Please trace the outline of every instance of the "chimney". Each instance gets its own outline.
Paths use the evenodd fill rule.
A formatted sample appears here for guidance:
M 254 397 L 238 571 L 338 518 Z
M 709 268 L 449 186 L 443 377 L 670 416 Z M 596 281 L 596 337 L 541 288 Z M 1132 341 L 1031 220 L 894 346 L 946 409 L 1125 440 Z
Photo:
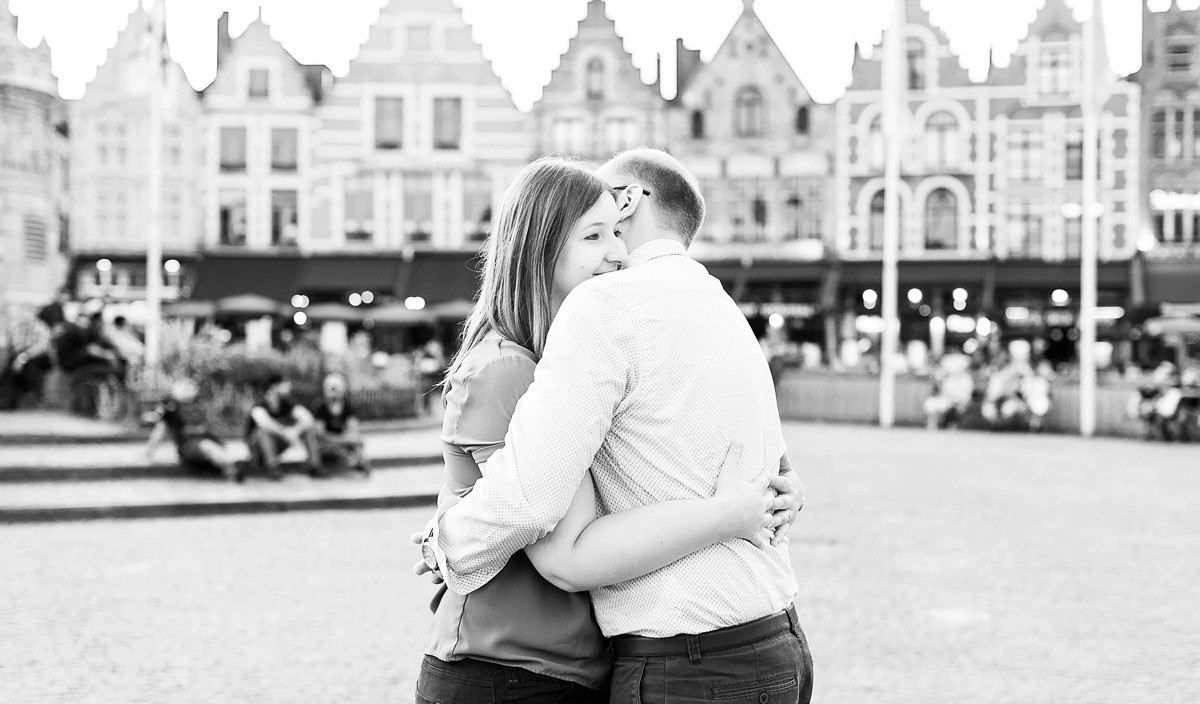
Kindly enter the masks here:
M 229 29 L 229 13 L 224 11 L 218 21 L 217 28 L 217 65 L 219 66 L 232 47 L 232 40 Z

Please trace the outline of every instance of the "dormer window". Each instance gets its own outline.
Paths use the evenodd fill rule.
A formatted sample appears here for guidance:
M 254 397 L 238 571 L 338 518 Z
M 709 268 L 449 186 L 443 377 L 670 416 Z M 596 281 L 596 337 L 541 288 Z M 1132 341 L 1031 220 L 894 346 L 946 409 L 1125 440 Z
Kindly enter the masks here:
M 269 90 L 270 76 L 269 70 L 265 69 L 251 69 L 248 74 L 248 96 L 252 98 L 264 98 L 269 97 L 270 89 Z
M 797 109 L 795 119 L 795 134 L 802 136 L 808 136 L 810 128 L 809 109 L 807 106 L 802 106 Z
M 748 86 L 741 89 L 736 95 L 734 120 L 735 134 L 740 137 L 752 137 L 761 136 L 764 130 L 763 101 L 761 93 L 756 87 Z
M 432 50 L 432 27 L 428 24 L 413 24 L 406 27 L 406 50 L 412 52 L 428 52 Z
M 909 90 L 919 91 L 925 89 L 927 85 L 926 68 L 926 46 L 919 38 L 909 37 L 906 43 L 907 77 L 907 86 Z
M 1042 46 L 1039 52 L 1038 75 L 1038 92 L 1044 96 L 1061 96 L 1071 94 L 1071 59 L 1069 46 L 1063 43 L 1049 43 Z
M 592 58 L 587 62 L 586 69 L 586 91 L 588 99 L 600 99 L 604 98 L 605 92 L 605 71 L 603 61 L 599 58 Z
M 1186 75 L 1191 73 L 1192 67 L 1193 41 L 1179 37 L 1172 37 L 1166 48 L 1166 68 L 1168 73 L 1174 75 Z

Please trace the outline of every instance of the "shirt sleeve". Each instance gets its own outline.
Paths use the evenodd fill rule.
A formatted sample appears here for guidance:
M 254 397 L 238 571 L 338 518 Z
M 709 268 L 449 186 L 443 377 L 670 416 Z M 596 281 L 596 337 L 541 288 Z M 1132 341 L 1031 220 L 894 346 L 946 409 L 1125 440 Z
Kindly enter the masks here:
M 506 433 L 518 402 L 533 381 L 535 365 L 532 360 L 516 355 L 504 355 L 490 361 L 476 372 L 462 381 L 461 393 L 448 394 L 446 413 L 451 418 L 452 432 L 446 436 L 446 440 L 470 453 L 476 464 L 481 468 L 504 443 Z
M 619 326 L 624 317 L 619 298 L 604 288 L 585 284 L 570 294 L 560 309 L 551 328 L 543 355 L 536 368 L 533 382 L 517 404 L 503 446 L 491 451 L 484 474 L 467 496 L 453 499 L 438 519 L 431 542 L 440 568 L 450 589 L 465 595 L 485 584 L 501 570 L 512 554 L 550 533 L 565 514 L 578 487 L 608 431 L 629 384 L 630 340 Z

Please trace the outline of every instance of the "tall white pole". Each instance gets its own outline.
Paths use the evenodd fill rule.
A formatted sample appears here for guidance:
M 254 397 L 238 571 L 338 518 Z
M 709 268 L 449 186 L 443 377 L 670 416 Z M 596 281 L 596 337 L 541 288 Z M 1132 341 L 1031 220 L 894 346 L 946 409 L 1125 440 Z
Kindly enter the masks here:
M 1098 225 L 1098 118 L 1096 36 L 1098 5 L 1093 0 L 1092 15 L 1084 28 L 1082 93 L 1083 149 L 1082 196 L 1083 208 L 1081 234 L 1081 283 L 1078 350 L 1080 374 L 1080 432 L 1085 438 L 1094 435 L 1096 423 L 1096 363 L 1095 359 L 1097 287 Z
M 151 63 L 148 83 L 149 121 L 147 133 L 148 154 L 147 177 L 147 209 L 146 276 L 145 366 L 147 379 L 152 380 L 157 369 L 160 357 L 162 279 L 163 275 L 162 252 L 162 152 L 163 130 L 163 38 L 165 34 L 165 0 L 153 0 L 151 16 L 149 58 Z
M 880 352 L 881 371 L 880 382 L 880 427 L 889 428 L 895 424 L 896 354 L 899 346 L 898 287 L 898 267 L 900 236 L 900 167 L 901 149 L 904 142 L 904 112 L 907 108 L 905 97 L 907 76 L 905 70 L 905 0 L 895 0 L 891 22 L 885 41 L 883 62 L 882 107 L 882 124 L 885 141 L 885 188 L 883 262 L 881 296 L 884 326 Z

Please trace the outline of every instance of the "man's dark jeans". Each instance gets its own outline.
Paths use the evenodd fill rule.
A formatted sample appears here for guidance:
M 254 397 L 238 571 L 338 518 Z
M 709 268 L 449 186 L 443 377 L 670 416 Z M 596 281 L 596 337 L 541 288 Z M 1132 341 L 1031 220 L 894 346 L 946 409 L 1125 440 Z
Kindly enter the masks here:
M 524 669 L 468 659 L 449 663 L 427 655 L 423 660 L 416 688 L 416 704 L 553 704 L 558 703 L 603 704 L 609 701 L 607 692 L 593 690 L 574 683 L 534 673 Z
M 684 704 L 718 702 L 729 704 L 766 704 L 771 703 L 808 704 L 812 698 L 813 662 L 805 636 L 797 624 L 793 630 L 786 630 L 745 646 L 711 652 L 702 652 L 694 659 L 685 654 L 678 656 L 617 658 L 610 692 L 612 704 Z

